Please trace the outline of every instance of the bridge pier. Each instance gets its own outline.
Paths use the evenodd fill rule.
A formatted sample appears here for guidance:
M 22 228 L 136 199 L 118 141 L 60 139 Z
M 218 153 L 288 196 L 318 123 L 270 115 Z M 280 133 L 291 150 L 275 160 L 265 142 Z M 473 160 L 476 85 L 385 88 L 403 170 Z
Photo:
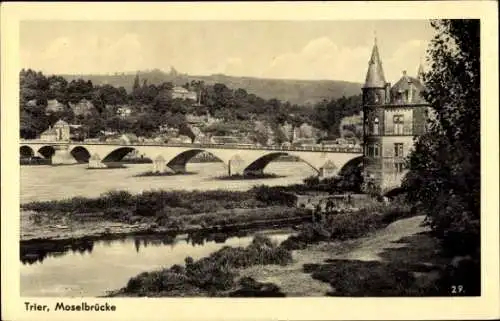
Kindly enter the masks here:
M 89 158 L 88 168 L 91 169 L 102 168 L 106 168 L 107 166 L 103 163 L 102 162 L 100 156 L 96 153 Z
M 245 173 L 244 174 L 245 168 L 245 164 L 242 158 L 237 155 L 228 161 L 228 176 L 232 176 L 239 175 L 243 176 Z
M 52 165 L 73 164 L 77 163 L 77 162 L 71 154 L 68 149 L 69 145 L 61 145 L 57 146 L 54 146 L 55 153 L 52 155 L 51 162 Z
M 319 178 L 329 178 L 333 177 L 337 175 L 338 169 L 335 165 L 331 160 L 328 160 L 323 166 L 319 168 Z
M 167 165 L 166 167 L 171 169 L 174 173 L 178 173 L 180 174 L 187 173 L 186 165 L 184 164 L 170 164 L 172 165 Z
M 153 166 L 152 172 L 155 173 L 164 173 L 169 171 L 168 168 L 167 164 L 166 166 L 166 161 L 163 156 L 160 155 L 154 159 L 153 162 L 152 166 Z

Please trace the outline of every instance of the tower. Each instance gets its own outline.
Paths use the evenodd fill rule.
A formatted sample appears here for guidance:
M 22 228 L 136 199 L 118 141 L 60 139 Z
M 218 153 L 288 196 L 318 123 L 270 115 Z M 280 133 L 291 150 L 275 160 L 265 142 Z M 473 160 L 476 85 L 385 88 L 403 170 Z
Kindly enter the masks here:
M 382 172 L 382 165 L 379 159 L 382 148 L 382 132 L 384 115 L 382 106 L 386 104 L 390 98 L 389 91 L 390 85 L 386 82 L 376 37 L 375 39 L 370 59 L 368 63 L 368 68 L 364 85 L 362 89 L 363 118 L 364 144 L 363 162 L 364 168 L 363 174 L 365 183 L 366 192 L 377 191 L 377 188 L 380 184 Z
M 420 63 L 416 77 L 410 77 L 404 70 L 401 78 L 391 87 L 390 83 L 386 82 L 376 39 L 375 40 L 368 66 L 365 83 L 362 89 L 363 95 L 364 134 L 363 171 L 365 192 L 383 194 L 401 186 L 402 181 L 407 172 L 406 159 L 413 147 L 413 138 L 425 132 L 428 105 L 421 95 L 424 89 L 422 82 L 423 68 Z

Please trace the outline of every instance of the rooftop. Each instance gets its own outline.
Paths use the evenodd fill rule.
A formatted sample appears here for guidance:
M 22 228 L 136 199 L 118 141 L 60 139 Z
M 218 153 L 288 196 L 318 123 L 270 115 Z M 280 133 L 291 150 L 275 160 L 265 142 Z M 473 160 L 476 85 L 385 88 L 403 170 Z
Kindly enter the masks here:
M 384 88 L 386 82 L 382 65 L 378 49 L 376 37 L 373 47 L 371 57 L 369 61 L 369 65 L 364 86 L 364 88 Z

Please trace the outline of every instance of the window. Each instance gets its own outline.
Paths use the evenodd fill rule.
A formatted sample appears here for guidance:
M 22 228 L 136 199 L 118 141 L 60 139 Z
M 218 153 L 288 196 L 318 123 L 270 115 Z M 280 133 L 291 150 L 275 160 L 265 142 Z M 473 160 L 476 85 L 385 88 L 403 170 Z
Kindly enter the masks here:
M 404 116 L 402 115 L 395 115 L 393 116 L 394 130 L 394 134 L 398 135 L 402 135 L 403 133 L 404 120 Z
M 375 157 L 379 157 L 379 145 L 377 144 L 375 144 L 373 148 L 373 156 Z
M 368 145 L 367 148 L 367 156 L 372 157 L 373 155 L 373 147 L 372 145 Z
M 403 172 L 404 168 L 404 163 L 400 162 L 398 162 L 393 165 L 395 165 L 395 169 L 396 173 L 400 173 Z
M 373 144 L 375 145 L 367 145 L 366 148 L 366 155 L 369 157 L 379 157 L 380 155 L 380 149 L 378 144 Z
M 373 122 L 373 134 L 375 135 L 379 135 L 379 119 L 376 117 Z
M 403 144 L 401 143 L 395 143 L 394 146 L 394 157 L 403 157 Z

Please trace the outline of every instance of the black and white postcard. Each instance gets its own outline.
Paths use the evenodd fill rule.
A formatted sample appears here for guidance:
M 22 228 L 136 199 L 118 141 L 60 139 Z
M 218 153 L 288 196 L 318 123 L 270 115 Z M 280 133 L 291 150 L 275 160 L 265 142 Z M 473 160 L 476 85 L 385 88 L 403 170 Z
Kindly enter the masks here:
M 498 247 L 498 26 L 496 2 L 348 2 L 190 3 L 10 3 L 2 5 L 2 316 L 7 320 L 97 319 L 116 320 L 147 319 L 196 320 L 475 319 L 499 317 Z

